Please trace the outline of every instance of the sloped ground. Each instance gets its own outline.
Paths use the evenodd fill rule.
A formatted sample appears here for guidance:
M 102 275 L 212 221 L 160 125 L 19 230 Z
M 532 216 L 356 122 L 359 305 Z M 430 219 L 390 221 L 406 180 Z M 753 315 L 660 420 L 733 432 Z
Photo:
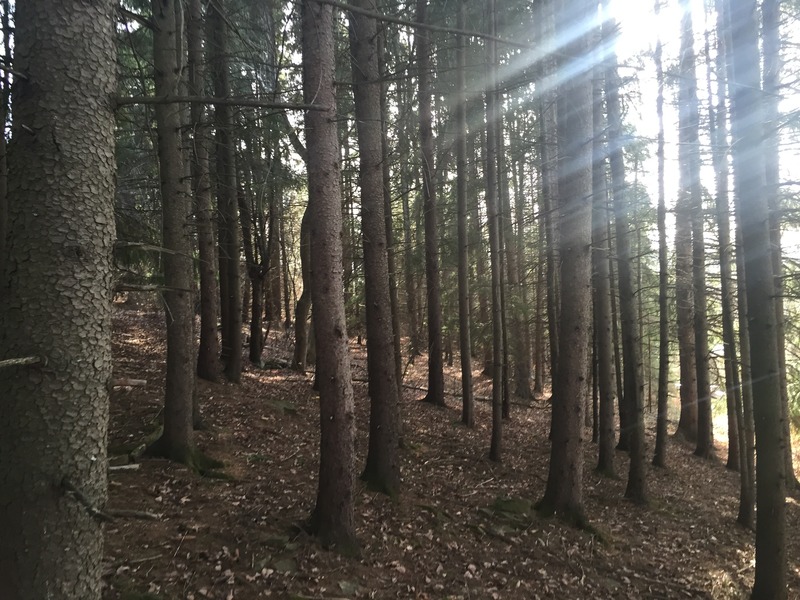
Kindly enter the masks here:
M 458 397 L 450 396 L 446 411 L 418 402 L 424 393 L 408 389 L 403 401 L 404 433 L 408 448 L 402 452 L 404 491 L 396 504 L 359 486 L 356 510 L 361 557 L 352 560 L 321 549 L 300 527 L 311 511 L 316 494 L 318 414 L 310 377 L 283 370 L 261 370 L 248 366 L 240 385 L 199 383 L 199 392 L 211 430 L 197 433 L 199 448 L 224 462 L 227 479 L 202 477 L 162 460 L 143 460 L 137 470 L 111 471 L 109 508 L 151 513 L 156 519 L 118 518 L 106 527 L 105 599 L 405 598 L 593 598 L 745 598 L 753 576 L 753 534 L 735 525 L 739 479 L 721 463 L 697 460 L 688 448 L 673 440 L 669 449 L 669 470 L 650 470 L 648 481 L 651 504 L 643 508 L 623 500 L 627 464 L 623 453 L 617 453 L 618 481 L 594 475 L 596 446 L 586 443 L 585 500 L 587 514 L 600 535 L 594 536 L 533 515 L 530 505 L 543 494 L 548 464 L 548 405 L 540 401 L 527 408 L 516 404 L 504 430 L 504 462 L 489 462 L 490 405 L 478 401 L 476 429 L 470 431 L 459 424 Z M 112 396 L 111 448 L 124 453 L 152 432 L 159 418 L 164 372 L 163 317 L 157 313 L 120 309 L 115 319 L 116 376 L 147 379 L 147 386 L 117 389 Z M 353 345 L 358 415 L 357 462 L 362 466 L 367 446 L 368 402 L 366 398 L 365 348 Z M 789 501 L 790 597 L 800 597 L 800 548 L 795 536 L 800 518 L 798 503 Z M 289 358 L 292 342 L 281 333 L 271 335 L 264 357 Z M 421 358 L 408 368 L 406 383 L 424 387 L 426 362 Z M 457 390 L 456 367 L 449 372 L 448 389 Z M 479 395 L 488 396 L 487 382 L 481 378 Z

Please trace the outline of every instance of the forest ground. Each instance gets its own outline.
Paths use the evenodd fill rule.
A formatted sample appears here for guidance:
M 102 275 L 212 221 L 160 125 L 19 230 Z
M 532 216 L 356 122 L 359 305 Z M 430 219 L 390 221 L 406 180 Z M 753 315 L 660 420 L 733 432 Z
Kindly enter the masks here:
M 667 470 L 648 469 L 649 506 L 637 506 L 623 499 L 628 464 L 623 452 L 616 452 L 617 480 L 595 475 L 596 445 L 585 443 L 584 491 L 586 512 L 597 535 L 567 527 L 556 520 L 539 518 L 530 507 L 543 493 L 548 467 L 549 405 L 543 401 L 513 405 L 511 419 L 503 424 L 504 462 L 488 461 L 491 415 L 489 403 L 477 402 L 475 430 L 460 425 L 460 398 L 450 395 L 445 410 L 418 401 L 425 393 L 407 388 L 402 404 L 406 449 L 402 451 L 403 493 L 396 503 L 357 484 L 356 519 L 361 555 L 351 559 L 323 549 L 302 530 L 317 495 L 319 413 L 311 376 L 280 368 L 262 369 L 247 365 L 240 385 L 199 383 L 198 391 L 210 429 L 197 433 L 198 448 L 224 463 L 223 477 L 204 477 L 164 460 L 142 459 L 133 470 L 111 470 L 109 510 L 137 512 L 116 519 L 105 527 L 104 598 L 109 600 L 385 598 L 601 599 L 606 598 L 746 598 L 754 573 L 753 534 L 737 525 L 738 475 L 725 469 L 723 460 L 703 460 L 692 456 L 692 448 L 670 437 Z M 155 431 L 163 400 L 164 356 L 163 313 L 117 306 L 114 321 L 115 376 L 148 380 L 145 386 L 115 388 L 112 394 L 109 440 L 113 466 L 127 463 L 127 453 Z M 367 445 L 366 348 L 352 343 L 357 415 L 357 466 L 363 466 Z M 787 522 L 790 598 L 800 598 L 799 502 L 789 499 Z M 278 363 L 291 357 L 292 342 L 282 331 L 271 334 L 263 357 Z M 425 386 L 425 359 L 420 357 L 407 369 L 406 384 Z M 455 394 L 459 386 L 458 363 L 446 373 L 446 388 Z M 489 382 L 476 371 L 477 395 L 489 396 Z M 653 451 L 654 429 L 650 414 L 647 454 Z M 718 455 L 724 459 L 721 441 L 717 441 Z

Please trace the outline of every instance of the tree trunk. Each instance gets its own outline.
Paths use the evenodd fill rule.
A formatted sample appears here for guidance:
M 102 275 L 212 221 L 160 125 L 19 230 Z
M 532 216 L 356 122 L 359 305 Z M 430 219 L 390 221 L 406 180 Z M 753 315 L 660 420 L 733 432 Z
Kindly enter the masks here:
M 559 72 L 571 74 L 563 79 L 558 91 L 557 119 L 559 140 L 557 170 L 558 176 L 561 276 L 561 315 L 558 343 L 558 365 L 554 386 L 551 454 L 549 472 L 544 496 L 538 506 L 545 513 L 554 512 L 571 522 L 583 524 L 583 416 L 591 322 L 591 157 L 592 119 L 591 56 L 588 31 L 576 36 L 566 34 L 574 29 L 574 14 L 589 15 L 593 4 L 584 0 L 568 0 L 558 5 L 556 20 L 556 37 L 570 40 L 562 46 L 559 58 Z
M 200 283 L 200 341 L 197 362 L 197 376 L 210 381 L 218 381 L 221 372 L 220 353 L 217 325 L 219 310 L 215 244 L 213 225 L 213 208 L 208 155 L 209 133 L 204 106 L 198 103 L 191 103 L 191 122 L 193 131 L 192 150 L 192 175 L 194 186 L 194 206 L 198 243 L 198 268 Z M 188 46 L 189 94 L 202 95 L 205 89 L 204 59 L 203 52 L 202 4 L 200 0 L 190 0 L 187 36 Z
M 400 466 L 398 452 L 399 401 L 392 320 L 386 233 L 382 139 L 381 89 L 378 50 L 378 23 L 372 18 L 353 13 L 350 17 L 350 45 L 352 62 L 353 89 L 360 161 L 359 181 L 361 193 L 361 220 L 364 257 L 364 274 L 370 410 L 370 431 L 366 465 L 362 475 L 369 487 L 393 497 L 400 492 Z M 355 6 L 374 13 L 377 9 L 375 0 L 354 0 Z
M 754 405 L 757 453 L 757 498 L 758 514 L 755 547 L 756 552 L 755 581 L 752 593 L 752 599 L 787 599 L 787 569 L 785 515 L 786 480 L 781 402 L 780 367 L 776 313 L 775 281 L 772 267 L 768 196 L 777 192 L 766 187 L 762 95 L 759 62 L 758 22 L 756 16 L 756 3 L 752 0 L 730 0 L 730 40 L 736 40 L 736 44 L 726 44 L 731 64 L 730 77 L 732 151 L 736 215 L 741 224 L 745 272 L 753 395 L 759 399 Z
M 467 38 L 459 35 L 457 51 L 457 82 L 456 118 L 457 136 L 456 144 L 457 164 L 456 180 L 458 264 L 459 343 L 460 352 L 462 387 L 462 422 L 469 427 L 474 427 L 475 423 L 472 372 L 470 329 L 471 325 L 469 299 L 470 294 L 469 277 L 469 243 L 467 227 L 468 208 L 467 201 L 467 180 L 468 176 L 467 151 L 467 129 L 466 106 L 467 99 L 466 80 L 466 50 Z M 466 0 L 460 0 L 458 7 L 458 15 L 457 28 L 465 29 Z
M 444 391 L 442 346 L 442 320 L 438 244 L 437 206 L 436 187 L 434 180 L 434 144 L 432 126 L 432 116 L 430 78 L 431 69 L 429 32 L 418 28 L 416 32 L 417 42 L 417 56 L 419 96 L 419 130 L 422 161 L 422 187 L 424 211 L 425 237 L 425 260 L 428 327 L 428 392 L 424 400 L 438 406 L 445 406 Z M 427 23 L 427 0 L 416 0 L 416 20 L 420 23 Z
M 592 240 L 594 335 L 595 360 L 597 377 L 595 386 L 599 395 L 597 408 L 598 452 L 597 472 L 609 477 L 615 477 L 614 458 L 615 427 L 612 332 L 611 319 L 609 254 L 607 182 L 605 161 L 603 103 L 603 75 L 600 61 L 597 62 L 593 79 L 593 126 L 594 130 L 592 176 Z
M 780 188 L 780 136 L 779 127 L 781 123 L 779 105 L 783 88 L 781 81 L 782 65 L 780 31 L 780 8 L 781 0 L 763 0 L 762 5 L 762 19 L 763 73 L 765 133 L 765 174 L 769 200 L 770 220 L 771 251 L 776 297 L 776 317 L 778 341 L 778 354 L 781 365 L 780 372 L 783 437 L 785 442 L 784 455 L 787 491 L 795 491 L 800 484 L 794 472 L 786 358 L 786 337 L 784 308 L 783 257 L 781 235 L 782 198 Z
M 154 107 L 158 136 L 158 153 L 162 207 L 163 246 L 168 250 L 163 256 L 165 291 L 164 298 L 167 335 L 166 380 L 163 435 L 147 450 L 149 454 L 164 457 L 194 466 L 193 429 L 194 359 L 193 352 L 193 288 L 192 250 L 188 227 L 188 219 L 190 212 L 190 192 L 187 185 L 181 147 L 181 104 L 159 104 Z M 176 47 L 179 34 L 176 28 L 175 7 L 173 0 L 152 0 L 153 56 L 155 76 L 155 93 L 162 96 L 178 94 L 180 84 L 178 63 L 180 48 Z
M 310 228 L 311 216 L 310 211 L 307 207 L 301 222 L 300 243 L 300 251 L 302 282 L 303 289 L 295 310 L 295 348 L 291 368 L 305 374 L 309 340 L 309 330 L 308 321 L 311 311 L 311 267 L 310 244 Z
M 496 77 L 496 42 L 489 39 L 486 43 L 489 69 L 486 93 L 486 152 L 485 171 L 486 181 L 485 196 L 489 236 L 490 256 L 492 327 L 492 426 L 491 443 L 489 456 L 491 460 L 500 461 L 502 454 L 503 359 L 503 336 L 501 294 L 502 283 L 501 279 L 500 244 L 500 218 L 498 205 L 497 158 L 497 139 L 496 130 L 500 114 L 497 106 Z M 495 7 L 494 0 L 487 0 L 488 31 L 490 35 L 495 35 Z
M 350 361 L 343 299 L 341 226 L 342 221 L 338 139 L 336 129 L 336 102 L 334 86 L 334 45 L 332 7 L 310 0 L 302 2 L 302 37 L 304 102 L 318 106 L 322 109 L 306 111 L 305 122 L 308 153 L 308 177 L 311 239 L 312 291 L 314 310 L 314 330 L 318 349 L 316 381 L 319 387 L 321 436 L 318 495 L 311 520 L 312 528 L 324 546 L 335 546 L 340 553 L 351 554 L 357 550 L 354 520 L 354 450 L 355 420 Z
M 0 359 L 40 356 L 41 366 L 0 368 L 0 506 L 0 587 L 4 600 L 55 599 L 100 600 L 102 584 L 103 535 L 99 515 L 107 499 L 107 453 L 108 392 L 112 373 L 111 339 L 112 252 L 114 241 L 114 116 L 109 98 L 115 93 L 114 2 L 29 0 L 15 4 L 14 68 L 27 77 L 15 79 L 8 161 L 8 235 L 2 252 L 7 259 L 0 281 Z
M 699 152 L 696 146 L 697 123 L 688 113 L 697 114 L 696 84 L 691 19 L 687 1 L 681 0 L 682 11 L 679 92 L 679 103 L 683 108 L 679 112 L 679 140 L 680 187 L 675 208 L 675 235 L 676 303 L 680 368 L 680 389 L 681 409 L 677 432 L 690 442 L 697 442 L 699 421 L 698 402 L 704 399 L 699 396 L 697 376 L 701 369 L 699 365 L 706 357 L 699 353 L 695 311 L 698 304 L 694 296 L 697 290 L 693 283 L 693 251 L 692 238 L 693 208 L 699 201 L 699 180 L 697 174 L 699 167 Z
M 0 251 L 0 276 L 4 273 L 6 254 L 4 246 L 8 234 L 9 210 L 7 193 L 8 179 L 7 146 L 6 135 L 1 135 L 0 140 Z M 0 7 L 2 14 L 0 18 L 0 23 L 2 27 L 3 47 L 3 59 L 5 64 L 12 65 L 12 42 L 13 32 L 10 24 L 11 18 L 10 0 L 2 0 Z M 9 111 L 11 87 L 10 78 L 10 73 L 6 72 L 0 74 L 0 82 L 2 86 L 0 90 L 0 122 L 7 123 Z
M 629 472 L 625 497 L 639 503 L 646 502 L 645 461 L 645 430 L 643 412 L 643 396 L 644 388 L 639 327 L 639 314 L 631 264 L 633 260 L 630 237 L 632 202 L 625 197 L 625 169 L 623 151 L 622 114 L 619 95 L 620 86 L 616 53 L 611 49 L 607 54 L 605 74 L 605 87 L 608 118 L 608 148 L 611 177 L 611 196 L 615 216 L 616 250 L 619 277 L 618 281 L 623 360 L 623 396 L 628 418 L 628 449 L 630 457 Z M 609 19 L 604 19 L 602 27 L 604 40 L 613 49 L 613 37 L 617 29 L 616 23 Z M 604 8 L 609 6 L 605 1 Z
M 412 179 L 407 168 L 401 168 L 400 179 L 402 194 L 403 238 L 403 252 L 404 282 L 410 344 L 409 352 L 411 361 L 420 354 L 422 344 L 420 338 L 419 325 L 417 317 L 418 312 L 417 301 L 417 289 L 413 258 L 414 254 L 414 245 L 412 237 L 412 220 L 410 200 Z M 398 153 L 401 164 L 408 164 L 411 159 L 410 140 L 412 135 L 410 131 L 405 131 L 405 135 L 401 136 L 398 145 L 399 149 Z M 410 105 L 410 98 L 403 98 L 404 101 Z M 401 98 L 404 96 L 402 87 L 400 92 Z
M 263 287 L 265 270 L 263 265 L 264 257 L 258 256 L 258 245 L 253 234 L 253 217 L 251 205 L 251 193 L 246 192 L 239 195 L 239 212 L 241 221 L 242 241 L 245 257 L 245 266 L 250 286 L 250 302 L 243 301 L 243 308 L 250 306 L 250 310 L 243 310 L 243 319 L 249 312 L 250 320 L 249 361 L 256 365 L 260 365 L 264 342 L 262 326 L 264 292 Z
M 561 263 L 557 212 L 558 208 L 557 201 L 559 193 L 556 164 L 559 140 L 557 130 L 557 111 L 556 90 L 547 89 L 542 92 L 538 108 L 540 131 L 539 149 L 540 157 L 540 174 L 542 182 L 541 196 L 546 256 L 546 305 L 549 349 L 550 353 L 550 373 L 551 385 L 555 384 L 559 362 L 559 333 L 561 309 L 560 304 L 560 283 Z M 546 47 L 554 47 L 556 43 L 554 31 L 554 2 L 541 2 L 542 12 L 538 18 L 540 35 Z M 550 56 L 544 60 L 543 77 L 555 76 L 553 58 Z
M 741 366 L 741 388 L 742 408 L 737 413 L 740 431 L 742 432 L 740 449 L 742 453 L 740 476 L 740 500 L 737 521 L 744 526 L 753 529 L 755 525 L 755 447 L 753 387 L 751 373 L 749 327 L 748 320 L 745 265 L 742 251 L 743 239 L 741 224 L 737 222 L 736 235 L 737 304 Z
M 389 276 L 389 290 L 391 305 L 391 314 L 393 334 L 393 345 L 395 369 L 395 377 L 398 388 L 398 403 L 402 401 L 403 393 L 402 381 L 403 377 L 400 309 L 397 282 L 397 263 L 396 256 L 397 250 L 393 228 L 392 207 L 391 176 L 391 157 L 389 144 L 388 121 L 389 113 L 385 67 L 383 57 L 385 36 L 382 32 L 379 36 L 378 60 L 381 82 L 381 146 L 384 212 Z M 402 448 L 402 416 L 398 422 L 398 434 Z
M 679 137 L 678 154 L 680 186 L 678 202 L 686 212 L 691 224 L 691 283 L 692 287 L 697 406 L 697 431 L 695 455 L 708 459 L 713 453 L 713 430 L 709 368 L 708 330 L 705 272 L 705 254 L 702 191 L 700 179 L 699 105 L 697 89 L 696 62 L 692 17 L 689 0 L 681 0 L 682 9 L 679 96 Z
M 217 104 L 215 108 L 218 217 L 222 336 L 222 357 L 226 379 L 232 382 L 239 382 L 242 368 L 242 334 L 240 270 L 240 246 L 239 221 L 237 207 L 237 180 L 235 164 L 235 147 L 231 106 L 226 104 Z M 228 63 L 227 23 L 224 14 L 224 0 L 209 5 L 208 21 L 210 29 L 209 42 L 209 59 L 215 96 L 222 99 L 230 94 Z
M 658 197 L 657 220 L 659 244 L 658 248 L 659 272 L 659 352 L 656 439 L 653 466 L 666 467 L 669 416 L 668 411 L 669 371 L 670 361 L 669 350 L 670 344 L 669 279 L 666 228 L 665 159 L 665 143 L 663 109 L 664 99 L 664 76 L 662 62 L 662 45 L 660 37 L 657 41 L 654 57 L 658 89 L 656 108 L 658 123 L 657 154 L 658 166 Z M 660 10 L 660 0 L 655 0 L 655 14 L 658 18 Z
M 720 42 L 717 48 L 715 65 L 718 75 L 716 94 L 716 101 L 712 91 L 710 70 L 707 71 L 706 81 L 708 90 L 709 116 L 709 133 L 712 143 L 712 158 L 715 175 L 715 208 L 717 228 L 723 336 L 723 347 L 725 370 L 727 415 L 728 419 L 728 452 L 726 468 L 739 471 L 740 459 L 740 434 L 738 416 L 741 406 L 741 390 L 736 347 L 734 322 L 732 252 L 728 199 L 729 193 L 728 177 L 729 169 L 727 154 L 727 140 L 725 68 L 724 45 Z M 711 65 L 710 32 L 706 31 L 705 38 L 705 59 Z M 724 29 L 718 35 L 722 37 Z M 722 19 L 718 16 L 718 22 Z

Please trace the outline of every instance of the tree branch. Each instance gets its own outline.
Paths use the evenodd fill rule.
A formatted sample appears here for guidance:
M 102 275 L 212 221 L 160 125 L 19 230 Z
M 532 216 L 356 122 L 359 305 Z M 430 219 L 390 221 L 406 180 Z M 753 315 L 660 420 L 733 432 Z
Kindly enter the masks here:
M 39 364 L 43 362 L 41 358 L 34 356 L 30 356 L 32 357 L 16 358 L 12 359 L 0 360 L 0 369 L 9 367 L 22 366 L 30 366 Z
M 327 107 L 311 104 L 297 104 L 265 101 L 249 98 L 214 97 L 194 96 L 131 96 L 129 97 L 115 97 L 114 100 L 117 106 L 140 104 L 152 105 L 157 104 L 192 103 L 210 105 L 238 106 L 243 107 L 283 110 L 296 110 L 327 111 Z
M 335 0 L 316 0 L 321 4 L 326 4 L 352 13 L 370 17 L 378 21 L 387 22 L 417 29 L 435 32 L 447 33 L 492 41 L 509 46 L 526 49 L 534 49 L 535 46 L 522 42 L 518 42 L 475 31 L 459 29 L 416 22 L 371 11 L 342 2 Z

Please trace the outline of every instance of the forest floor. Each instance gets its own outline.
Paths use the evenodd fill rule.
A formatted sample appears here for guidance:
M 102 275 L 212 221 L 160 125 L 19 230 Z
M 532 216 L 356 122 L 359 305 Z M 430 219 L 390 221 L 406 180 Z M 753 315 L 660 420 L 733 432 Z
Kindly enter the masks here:
M 477 426 L 470 430 L 460 425 L 458 367 L 447 368 L 448 407 L 441 410 L 419 401 L 425 392 L 408 389 L 402 403 L 406 449 L 402 451 L 403 494 L 395 503 L 358 485 L 356 518 L 361 557 L 347 558 L 323 549 L 301 528 L 314 506 L 318 468 L 318 405 L 311 375 L 247 365 L 240 385 L 199 383 L 198 391 L 210 429 L 196 434 L 200 450 L 224 462 L 223 477 L 204 477 L 165 460 L 143 459 L 131 470 L 111 470 L 109 509 L 135 511 L 138 518 L 117 518 L 105 526 L 104 599 L 141 600 L 380 598 L 605 599 L 746 598 L 754 575 L 753 533 L 737 525 L 738 474 L 725 469 L 723 460 L 696 459 L 690 447 L 670 438 L 667 469 L 648 468 L 649 506 L 637 506 L 624 499 L 627 457 L 616 452 L 617 480 L 595 475 L 596 445 L 585 443 L 584 495 L 586 512 L 596 536 L 535 515 L 530 505 L 542 496 L 549 466 L 549 405 L 543 401 L 513 405 L 511 419 L 504 423 L 502 464 L 487 460 L 492 415 L 488 402 L 477 402 Z M 146 385 L 113 390 L 109 439 L 113 465 L 127 462 L 125 454 L 156 430 L 162 404 L 165 357 L 162 313 L 118 307 L 114 321 L 115 376 L 148 380 Z M 357 465 L 363 465 L 367 447 L 368 413 L 365 347 L 352 343 L 357 414 Z M 790 498 L 787 522 L 790 598 L 800 598 L 800 535 L 800 505 Z M 271 333 L 264 359 L 289 360 L 293 344 L 283 332 Z M 424 387 L 426 363 L 423 356 L 407 369 L 406 384 Z M 476 372 L 477 395 L 489 396 L 489 382 Z M 652 452 L 655 428 L 648 426 L 648 453 Z

